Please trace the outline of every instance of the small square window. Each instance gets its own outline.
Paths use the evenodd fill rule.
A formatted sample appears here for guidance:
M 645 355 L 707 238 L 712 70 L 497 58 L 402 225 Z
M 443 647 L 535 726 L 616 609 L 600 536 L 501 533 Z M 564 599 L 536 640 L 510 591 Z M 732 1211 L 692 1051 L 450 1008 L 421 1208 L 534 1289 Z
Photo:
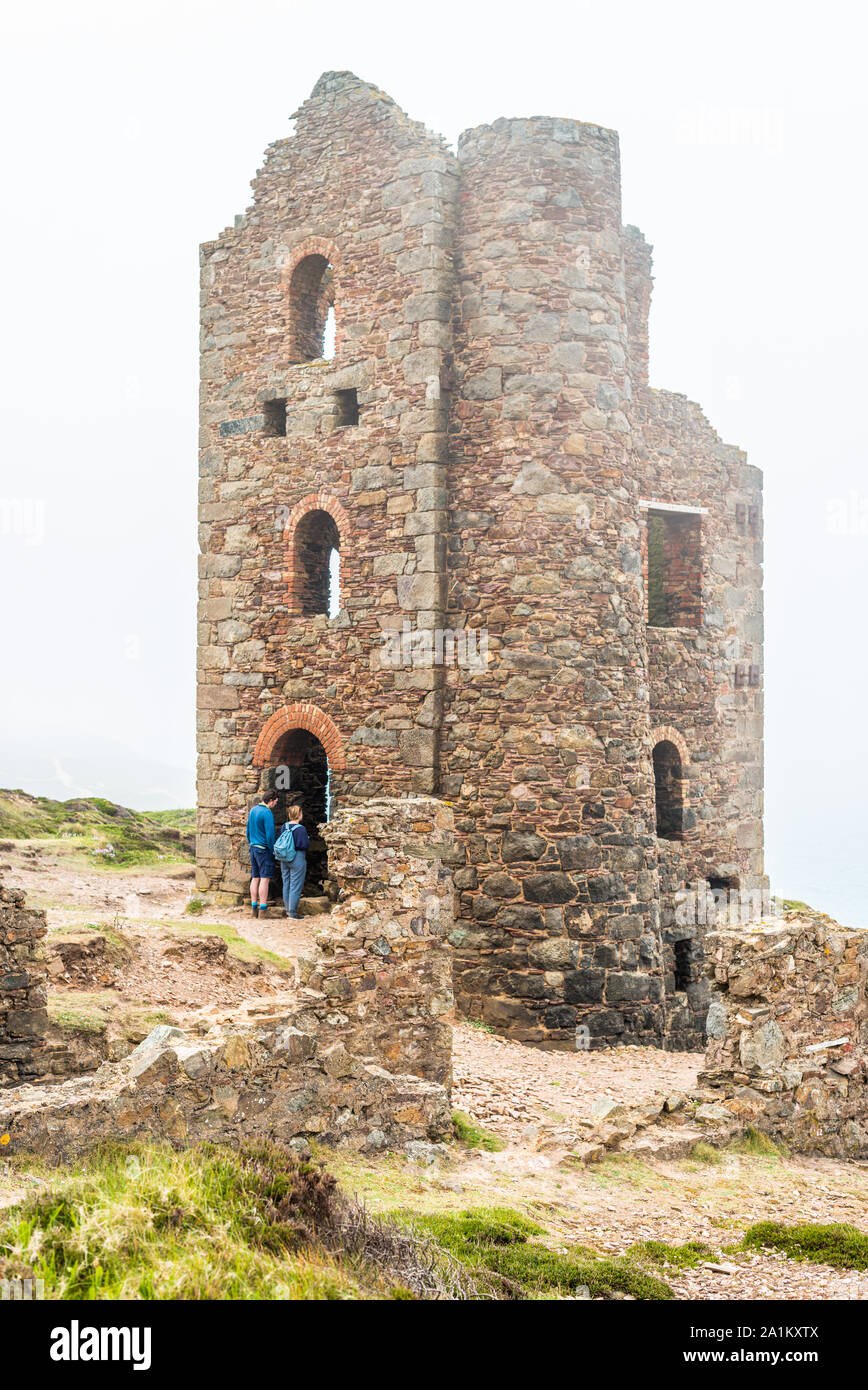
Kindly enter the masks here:
M 263 433 L 270 437 L 286 436 L 287 429 L 286 420 L 286 413 L 287 402 L 285 398 L 266 400 L 262 405 L 262 413 L 264 418 Z
M 337 425 L 340 428 L 359 425 L 359 415 L 358 394 L 356 388 L 335 391 L 335 395 L 337 406 Z

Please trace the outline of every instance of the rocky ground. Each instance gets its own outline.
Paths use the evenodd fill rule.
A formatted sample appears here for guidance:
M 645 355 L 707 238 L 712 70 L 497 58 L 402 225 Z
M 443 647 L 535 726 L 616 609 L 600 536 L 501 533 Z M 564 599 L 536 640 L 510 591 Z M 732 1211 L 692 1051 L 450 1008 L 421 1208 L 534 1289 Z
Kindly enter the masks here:
M 868 1164 L 745 1153 L 732 1146 L 691 1157 L 691 1138 L 704 1132 L 691 1119 L 700 1055 L 631 1048 L 589 1053 L 544 1053 L 502 1040 L 484 1029 L 460 1022 L 454 1032 L 454 1106 L 504 1145 L 496 1152 L 457 1146 L 427 1166 L 415 1167 L 402 1158 L 339 1162 L 339 1175 L 377 1208 L 412 1199 L 415 1204 L 448 1210 L 478 1203 L 517 1207 L 545 1224 L 554 1237 L 616 1254 L 647 1238 L 674 1244 L 701 1239 L 714 1253 L 696 1269 L 662 1271 L 679 1298 L 688 1299 L 868 1299 L 868 1276 L 790 1260 L 775 1254 L 732 1253 L 745 1227 L 756 1220 L 849 1222 L 868 1232 Z M 0 851 L 0 869 L 9 885 L 24 889 L 29 903 L 48 912 L 52 1010 L 75 1019 L 89 999 L 91 1031 L 94 1009 L 122 1009 L 146 1032 L 154 1009 L 193 1031 L 238 1009 L 253 1013 L 290 995 L 294 987 L 293 960 L 311 939 L 317 920 L 253 920 L 245 909 L 208 910 L 192 917 L 185 909 L 193 893 L 188 864 L 122 869 L 85 864 L 55 843 L 42 842 Z M 0 1165 L 0 1205 L 21 1197 L 23 1179 Z M 687 1138 L 684 1154 L 648 1145 L 648 1134 Z M 589 1162 L 583 1139 L 606 1130 L 616 1137 Z M 92 949 L 95 937 L 105 937 L 105 948 Z

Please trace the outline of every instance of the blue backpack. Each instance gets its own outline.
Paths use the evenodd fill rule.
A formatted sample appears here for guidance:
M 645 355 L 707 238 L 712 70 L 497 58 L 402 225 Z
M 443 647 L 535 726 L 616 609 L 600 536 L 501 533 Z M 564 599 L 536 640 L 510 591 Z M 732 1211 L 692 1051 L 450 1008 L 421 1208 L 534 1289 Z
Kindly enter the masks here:
M 289 864 L 294 860 L 296 853 L 296 846 L 293 834 L 293 826 L 288 822 L 282 830 L 274 845 L 274 857 L 283 863 Z

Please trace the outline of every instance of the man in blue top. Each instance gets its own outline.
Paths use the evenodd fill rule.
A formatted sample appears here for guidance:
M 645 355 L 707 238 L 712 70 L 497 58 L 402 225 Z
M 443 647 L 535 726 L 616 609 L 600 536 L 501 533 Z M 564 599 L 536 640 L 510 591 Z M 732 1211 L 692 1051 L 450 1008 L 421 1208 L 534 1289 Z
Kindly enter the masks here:
M 292 829 L 292 834 L 296 852 L 291 862 L 281 861 L 281 867 L 284 901 L 287 918 L 297 918 L 299 902 L 306 875 L 306 854 L 310 841 L 307 831 L 301 823 L 303 812 L 301 805 L 293 804 L 287 808 L 288 822 Z
M 273 810 L 278 800 L 278 792 L 270 789 L 252 808 L 248 816 L 246 834 L 249 846 L 252 878 L 250 888 L 252 914 L 256 916 L 267 916 L 269 883 L 275 869 L 273 851 L 275 840 L 275 822 Z

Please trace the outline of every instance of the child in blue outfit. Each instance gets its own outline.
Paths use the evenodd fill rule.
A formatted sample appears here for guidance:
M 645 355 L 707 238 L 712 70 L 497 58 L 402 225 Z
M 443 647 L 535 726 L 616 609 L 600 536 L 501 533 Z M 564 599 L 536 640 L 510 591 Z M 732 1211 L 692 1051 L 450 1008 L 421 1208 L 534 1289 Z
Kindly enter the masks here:
M 288 807 L 288 823 L 292 828 L 292 836 L 297 850 L 291 862 L 280 861 L 283 887 L 283 896 L 287 918 L 298 918 L 298 905 L 305 880 L 307 863 L 306 853 L 310 845 L 310 841 L 307 831 L 301 823 L 303 811 L 301 805 L 293 804 Z
M 251 870 L 251 909 L 254 916 L 267 916 L 269 883 L 276 869 L 273 854 L 276 830 L 273 809 L 278 800 L 278 792 L 269 790 L 250 811 L 247 820 L 246 835 L 249 846 Z

